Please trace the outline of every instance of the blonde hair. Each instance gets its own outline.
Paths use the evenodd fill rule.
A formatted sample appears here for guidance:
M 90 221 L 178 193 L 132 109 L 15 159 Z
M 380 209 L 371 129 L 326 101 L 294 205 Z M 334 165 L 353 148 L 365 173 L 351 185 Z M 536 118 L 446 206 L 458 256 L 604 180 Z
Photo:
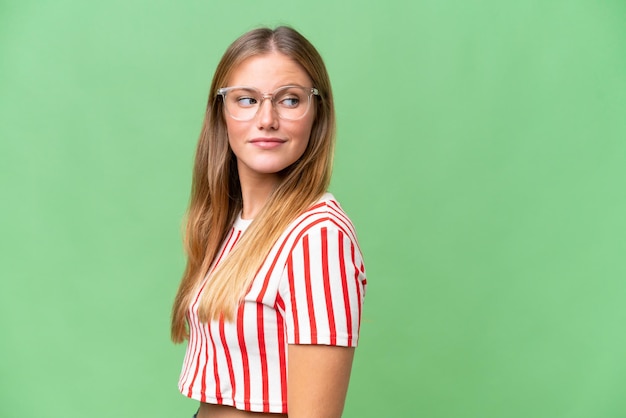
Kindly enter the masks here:
M 272 52 L 279 52 L 291 58 L 305 70 L 320 95 L 314 99 L 315 117 L 307 147 L 300 159 L 283 171 L 282 180 L 231 252 L 212 273 L 200 299 L 199 316 L 204 323 L 221 317 L 231 320 L 262 263 L 280 235 L 295 218 L 318 200 L 327 189 L 331 176 L 335 137 L 335 113 L 330 81 L 322 58 L 310 42 L 292 28 L 282 26 L 275 29 L 261 28 L 245 33 L 229 46 L 218 65 L 211 86 L 206 113 L 196 151 L 190 202 L 187 214 L 184 242 L 187 255 L 187 264 L 173 305 L 171 329 L 171 337 L 174 342 L 181 342 L 188 338 L 186 319 L 188 309 L 199 284 L 208 273 L 219 249 L 242 207 L 242 200 L 235 155 L 229 146 L 222 104 L 216 90 L 223 87 L 232 71 L 247 58 Z

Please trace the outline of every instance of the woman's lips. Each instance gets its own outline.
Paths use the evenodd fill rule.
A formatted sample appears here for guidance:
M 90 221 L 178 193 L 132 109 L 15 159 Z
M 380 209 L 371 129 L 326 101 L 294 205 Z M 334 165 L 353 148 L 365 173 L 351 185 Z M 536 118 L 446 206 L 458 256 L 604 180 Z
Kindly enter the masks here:
M 250 140 L 249 142 L 254 145 L 260 148 L 265 149 L 272 149 L 277 147 L 286 142 L 287 141 L 279 138 L 271 137 L 269 138 L 255 138 Z

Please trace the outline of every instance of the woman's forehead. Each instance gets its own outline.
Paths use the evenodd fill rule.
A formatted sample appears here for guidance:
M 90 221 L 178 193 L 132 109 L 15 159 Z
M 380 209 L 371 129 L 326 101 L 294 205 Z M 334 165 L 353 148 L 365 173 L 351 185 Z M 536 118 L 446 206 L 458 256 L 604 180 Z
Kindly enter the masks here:
M 271 91 L 279 87 L 286 85 L 301 85 L 307 87 L 312 87 L 312 80 L 302 66 L 290 57 L 280 52 L 272 52 L 264 54 L 255 55 L 245 59 L 237 65 L 233 67 L 228 76 L 227 81 L 227 86 L 251 86 L 263 91 Z

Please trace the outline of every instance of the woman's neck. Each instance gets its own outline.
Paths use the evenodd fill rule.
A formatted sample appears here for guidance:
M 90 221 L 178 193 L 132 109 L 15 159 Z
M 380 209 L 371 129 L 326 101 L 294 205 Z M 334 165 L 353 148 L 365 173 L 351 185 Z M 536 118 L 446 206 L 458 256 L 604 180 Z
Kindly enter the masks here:
M 243 203 L 243 207 L 241 215 L 242 219 L 254 219 L 264 206 L 272 192 L 273 192 L 279 183 L 279 179 L 278 175 L 263 175 L 261 176 L 248 176 L 240 177 L 241 190 Z

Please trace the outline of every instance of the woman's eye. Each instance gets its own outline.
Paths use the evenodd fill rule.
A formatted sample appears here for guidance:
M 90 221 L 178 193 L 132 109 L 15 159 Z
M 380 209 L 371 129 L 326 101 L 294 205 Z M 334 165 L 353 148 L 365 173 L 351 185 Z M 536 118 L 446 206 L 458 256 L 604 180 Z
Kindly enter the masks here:
M 281 106 L 291 108 L 297 107 L 299 105 L 300 99 L 297 97 L 286 97 L 282 99 L 279 102 Z
M 249 107 L 254 105 L 258 102 L 257 101 L 254 97 L 239 97 L 237 100 L 237 104 L 240 106 L 245 107 Z

